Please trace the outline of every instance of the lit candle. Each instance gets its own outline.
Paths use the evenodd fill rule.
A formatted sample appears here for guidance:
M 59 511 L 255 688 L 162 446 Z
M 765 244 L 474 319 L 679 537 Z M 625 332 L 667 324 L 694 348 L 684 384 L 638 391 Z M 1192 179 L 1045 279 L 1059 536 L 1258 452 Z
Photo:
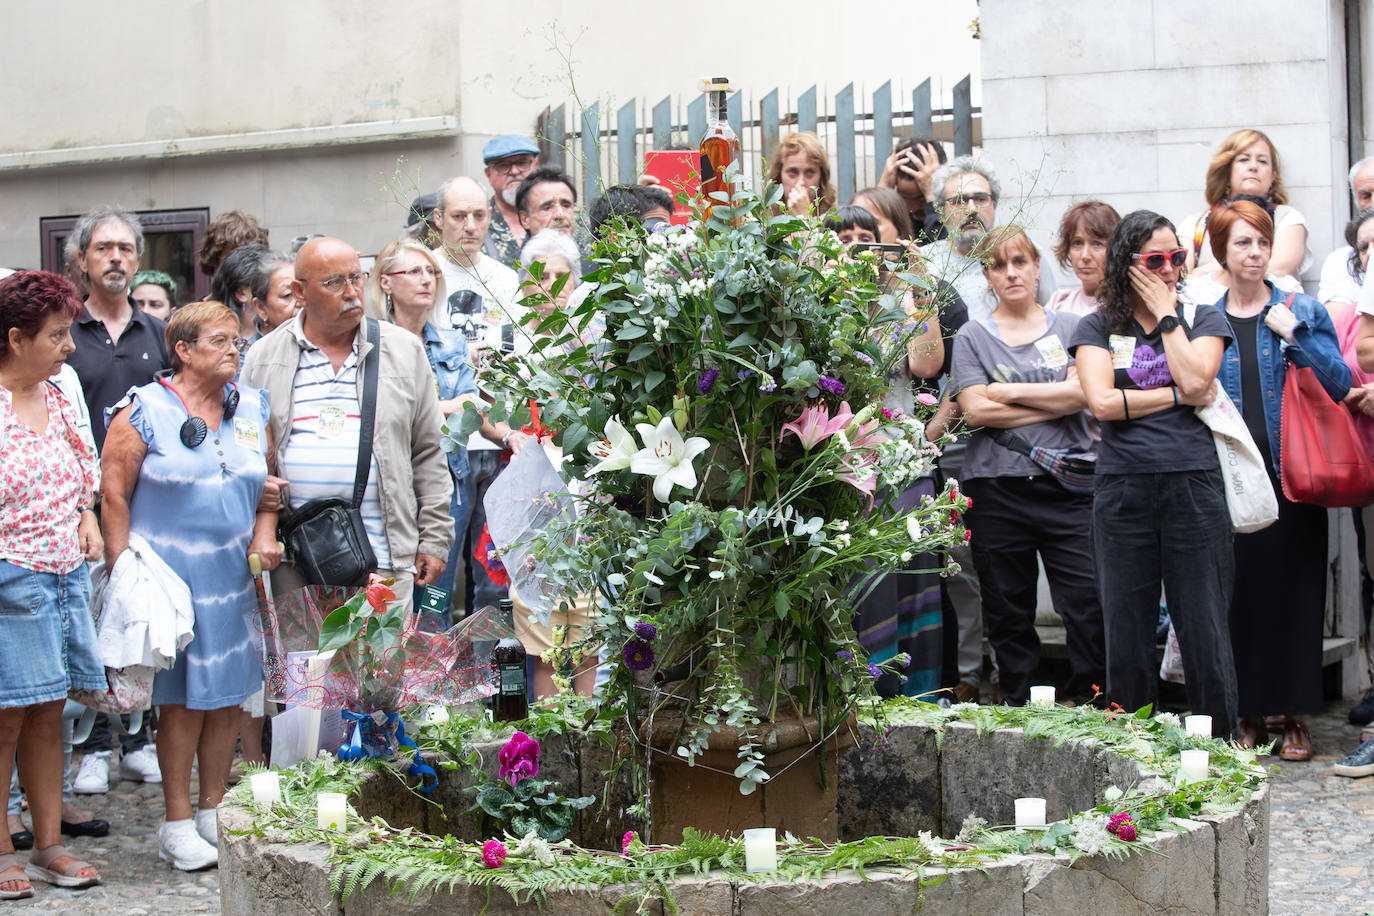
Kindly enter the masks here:
M 346 795 L 342 793 L 318 793 L 317 798 L 317 825 L 320 830 L 343 830 L 346 826 Z
M 747 872 L 754 873 L 775 871 L 777 867 L 776 828 L 755 828 L 743 830 Z
M 1044 798 L 1029 797 L 1015 799 L 1015 826 L 1019 829 L 1030 827 L 1044 827 L 1046 823 L 1046 803 Z
M 1204 750 L 1182 750 L 1181 755 L 1181 763 L 1179 773 L 1179 781 L 1184 783 L 1200 781 L 1206 779 L 1208 774 L 1209 753 Z
M 250 780 L 254 802 L 264 806 L 281 802 L 280 774 L 275 771 L 267 771 L 252 774 Z
M 1040 705 L 1054 705 L 1055 701 L 1055 688 L 1052 686 L 1030 686 L 1030 703 Z
M 1190 715 L 1185 718 L 1184 723 L 1186 734 L 1208 738 L 1212 738 L 1212 717 L 1208 715 Z

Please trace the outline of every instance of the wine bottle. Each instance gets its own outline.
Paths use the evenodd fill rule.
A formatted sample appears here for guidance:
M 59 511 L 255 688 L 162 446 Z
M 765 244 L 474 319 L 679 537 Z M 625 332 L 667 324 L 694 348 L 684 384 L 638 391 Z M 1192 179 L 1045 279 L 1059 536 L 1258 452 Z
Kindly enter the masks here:
M 701 191 L 708 217 L 715 202 L 709 195 L 719 192 L 730 194 L 732 190 L 725 176 L 726 167 L 739 161 L 741 148 L 739 140 L 728 122 L 726 96 L 730 89 L 729 80 L 723 76 L 712 79 L 702 79 L 702 88 L 707 94 L 707 127 L 699 143 Z
M 490 665 L 498 674 L 498 693 L 492 697 L 493 720 L 499 722 L 524 720 L 528 715 L 526 651 L 519 638 L 512 636 L 499 640 L 492 651 Z M 514 604 L 509 598 L 502 598 L 498 604 L 502 618 L 513 627 Z

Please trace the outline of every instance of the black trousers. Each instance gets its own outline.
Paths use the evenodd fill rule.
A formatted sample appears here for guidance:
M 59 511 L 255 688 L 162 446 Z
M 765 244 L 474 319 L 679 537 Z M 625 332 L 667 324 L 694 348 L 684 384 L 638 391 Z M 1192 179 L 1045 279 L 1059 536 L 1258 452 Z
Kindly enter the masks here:
M 1068 492 L 1048 475 L 1031 477 L 977 478 L 963 481 L 964 490 L 974 501 L 967 514 L 973 556 L 982 590 L 984 623 L 990 644 L 997 657 L 1003 699 L 1012 706 L 1025 704 L 1040 658 L 1040 643 L 1034 627 L 1039 572 L 1037 554 L 1044 565 L 1056 610 L 1064 621 L 1071 677 L 1057 695 L 1082 701 L 1093 695 L 1093 685 L 1101 685 L 1105 678 L 1105 650 L 1103 616 L 1095 577 L 1091 536 L 1092 497 Z

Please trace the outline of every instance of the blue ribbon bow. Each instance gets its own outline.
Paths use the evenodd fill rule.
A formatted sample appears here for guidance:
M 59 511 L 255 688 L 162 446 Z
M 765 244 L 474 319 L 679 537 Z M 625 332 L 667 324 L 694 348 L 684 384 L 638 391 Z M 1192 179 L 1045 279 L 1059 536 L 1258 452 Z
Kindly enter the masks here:
M 376 725 L 371 713 L 359 713 L 345 709 L 340 711 L 343 719 L 354 723 L 350 740 L 336 751 L 338 758 L 343 761 L 359 760 L 365 757 L 383 757 L 391 750 L 384 742 L 366 739 L 377 735 L 364 736 L 365 723 L 373 723 L 376 731 L 383 731 L 394 724 L 396 728 L 396 744 L 416 751 L 408 772 L 420 778 L 419 792 L 432 792 L 437 786 L 438 782 L 436 770 L 424 762 L 415 742 L 406 735 L 404 724 L 396 712 L 388 713 L 382 725 Z

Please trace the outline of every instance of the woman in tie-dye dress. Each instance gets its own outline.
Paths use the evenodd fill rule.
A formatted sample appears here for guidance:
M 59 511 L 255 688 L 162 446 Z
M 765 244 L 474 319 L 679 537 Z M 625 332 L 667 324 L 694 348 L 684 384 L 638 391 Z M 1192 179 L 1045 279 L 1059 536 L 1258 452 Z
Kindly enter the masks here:
M 167 325 L 166 337 L 173 375 L 132 390 L 112 411 L 102 462 L 102 500 L 107 564 L 111 570 L 133 534 L 139 534 L 191 589 L 194 609 L 194 636 L 171 669 L 157 673 L 152 701 L 159 706 L 158 754 L 168 819 L 160 831 L 160 857 L 185 871 L 216 864 L 215 808 L 224 794 L 236 740 L 240 704 L 262 684 L 262 669 L 250 624 L 257 602 L 246 559 L 251 552 L 262 555 L 264 568 L 275 568 L 280 558 L 274 514 L 256 511 L 272 453 L 265 396 L 257 389 L 237 388 L 232 382 L 238 367 L 238 319 L 221 303 L 203 301 L 179 310 Z M 199 813 L 191 820 L 190 775 L 193 757 L 199 761 Z

